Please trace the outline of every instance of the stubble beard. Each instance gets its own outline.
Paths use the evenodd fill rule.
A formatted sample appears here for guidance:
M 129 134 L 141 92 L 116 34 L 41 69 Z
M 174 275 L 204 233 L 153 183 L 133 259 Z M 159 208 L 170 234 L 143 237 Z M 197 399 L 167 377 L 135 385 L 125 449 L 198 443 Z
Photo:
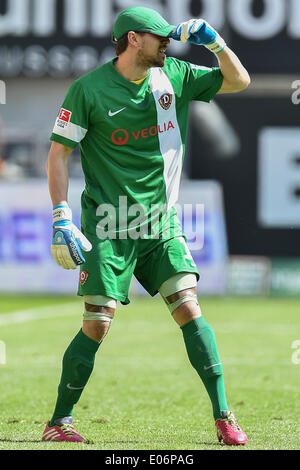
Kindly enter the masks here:
M 137 55 L 137 59 L 138 65 L 140 65 L 146 68 L 159 67 L 164 67 L 166 62 L 166 55 L 162 56 L 161 58 L 159 51 L 156 56 L 147 56 L 141 51 L 139 51 Z

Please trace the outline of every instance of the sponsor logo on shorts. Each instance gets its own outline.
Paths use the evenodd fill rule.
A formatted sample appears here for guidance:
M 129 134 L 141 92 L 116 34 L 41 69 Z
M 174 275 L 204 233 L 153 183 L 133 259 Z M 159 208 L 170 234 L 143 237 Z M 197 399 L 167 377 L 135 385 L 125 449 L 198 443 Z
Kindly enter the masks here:
M 82 271 L 80 274 L 80 284 L 83 286 L 87 281 L 89 275 L 87 271 Z
M 168 110 L 171 106 L 173 98 L 171 94 L 167 93 L 164 93 L 159 100 L 159 102 L 161 106 L 164 110 Z

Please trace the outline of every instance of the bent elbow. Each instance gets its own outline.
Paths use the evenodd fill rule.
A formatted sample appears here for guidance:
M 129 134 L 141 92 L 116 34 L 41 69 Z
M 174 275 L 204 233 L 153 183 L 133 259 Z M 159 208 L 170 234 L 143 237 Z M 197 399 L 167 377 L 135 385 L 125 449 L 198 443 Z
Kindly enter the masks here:
M 247 75 L 247 76 L 244 80 L 244 89 L 248 88 L 251 84 L 251 79 L 249 75 Z
M 238 91 L 243 91 L 249 87 L 251 83 L 251 79 L 248 73 L 247 75 L 246 75 L 240 79 L 238 89 Z

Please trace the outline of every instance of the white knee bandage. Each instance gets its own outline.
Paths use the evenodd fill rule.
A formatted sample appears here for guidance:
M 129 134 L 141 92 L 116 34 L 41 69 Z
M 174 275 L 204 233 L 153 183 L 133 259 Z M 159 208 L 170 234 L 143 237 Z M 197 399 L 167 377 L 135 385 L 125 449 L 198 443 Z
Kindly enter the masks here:
M 166 298 L 177 293 L 181 291 L 191 289 L 196 287 L 197 283 L 197 279 L 195 274 L 184 273 L 180 273 L 165 281 L 160 287 L 159 291 L 171 313 L 172 313 L 181 305 L 189 301 L 193 301 L 198 305 L 197 295 L 190 291 L 187 292 L 186 295 L 171 303 Z
M 107 307 L 109 308 L 116 309 L 117 303 L 118 302 L 114 299 L 106 296 L 99 295 L 95 296 L 84 296 L 84 302 L 87 304 L 103 307 Z M 85 307 L 83 317 L 84 320 L 90 320 L 107 322 L 111 322 L 113 320 L 113 316 L 104 313 L 98 312 L 94 312 L 88 311 Z

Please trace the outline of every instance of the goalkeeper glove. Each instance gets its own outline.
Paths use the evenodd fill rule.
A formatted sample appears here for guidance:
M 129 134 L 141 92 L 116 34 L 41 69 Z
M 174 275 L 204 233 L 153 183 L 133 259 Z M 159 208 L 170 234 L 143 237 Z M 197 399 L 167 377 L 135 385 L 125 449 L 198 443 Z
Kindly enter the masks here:
M 187 22 L 180 23 L 176 28 L 171 35 L 171 38 L 180 41 L 184 43 L 189 42 L 193 44 L 199 45 L 203 45 L 208 48 L 212 52 L 217 54 L 224 50 L 226 46 L 224 39 L 215 31 L 213 27 L 208 24 L 205 20 L 201 19 L 192 19 Z
M 61 266 L 65 269 L 76 269 L 77 266 L 83 264 L 85 260 L 82 254 L 81 250 L 88 251 L 92 250 L 92 245 L 76 226 L 72 222 L 72 211 L 68 205 L 59 205 L 54 207 L 53 212 L 53 235 L 51 247 L 51 252 L 53 257 L 57 264 Z

